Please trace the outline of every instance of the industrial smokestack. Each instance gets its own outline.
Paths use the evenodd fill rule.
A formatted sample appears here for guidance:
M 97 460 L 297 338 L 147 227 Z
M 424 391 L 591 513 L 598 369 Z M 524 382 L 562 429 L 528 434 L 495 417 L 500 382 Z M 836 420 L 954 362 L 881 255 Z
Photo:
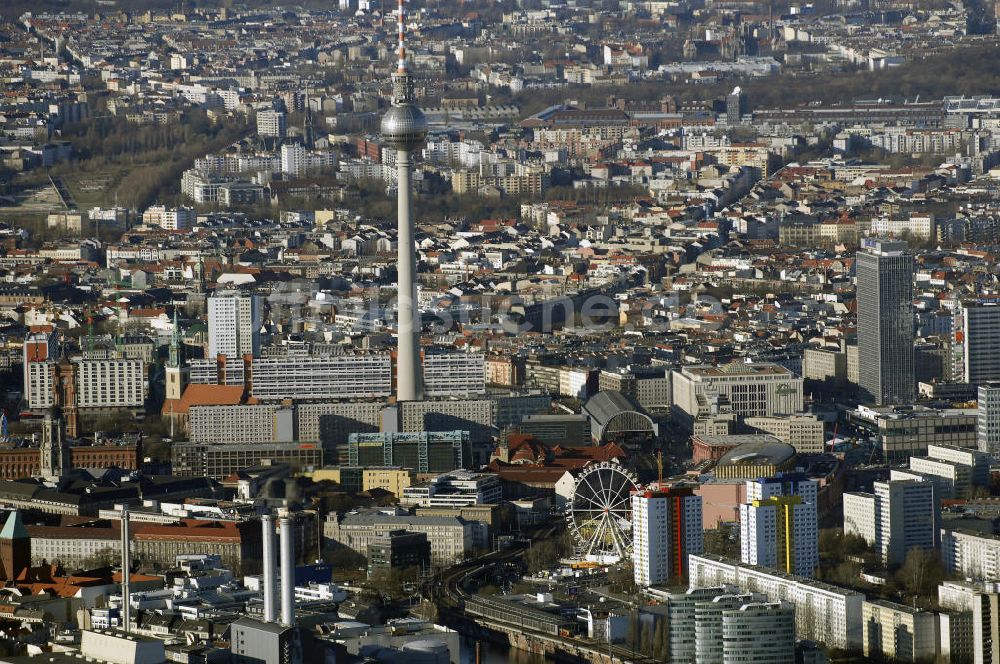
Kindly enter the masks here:
M 273 520 L 270 514 L 264 514 L 262 518 L 263 552 L 263 590 L 264 608 L 263 621 L 271 623 L 276 622 L 275 580 L 277 565 L 275 554 L 275 532 Z
M 281 621 L 284 626 L 295 626 L 295 612 L 294 589 L 295 585 L 294 532 L 292 519 L 286 515 L 279 519 L 280 531 L 281 567 L 280 574 L 281 596 Z
M 122 572 L 122 580 L 121 584 L 122 594 L 122 607 L 121 611 L 122 625 L 122 629 L 127 634 L 130 630 L 130 538 L 129 515 L 128 505 L 124 505 L 122 510 L 121 519 L 121 547 L 122 557 L 121 562 Z

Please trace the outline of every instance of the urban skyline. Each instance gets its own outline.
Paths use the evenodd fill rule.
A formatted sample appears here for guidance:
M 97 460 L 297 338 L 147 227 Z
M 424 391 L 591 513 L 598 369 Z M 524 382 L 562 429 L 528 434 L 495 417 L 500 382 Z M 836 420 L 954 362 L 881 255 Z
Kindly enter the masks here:
M 851 664 L 855 662 L 1000 662 L 1000 281 L 1000 93 L 998 4 L 923 0 L 746 3 L 631 0 L 306 1 L 295 5 L 223 0 L 8 0 L 0 9 L 0 589 L 1 664 L 307 664 L 460 664 L 549 659 L 597 664 Z

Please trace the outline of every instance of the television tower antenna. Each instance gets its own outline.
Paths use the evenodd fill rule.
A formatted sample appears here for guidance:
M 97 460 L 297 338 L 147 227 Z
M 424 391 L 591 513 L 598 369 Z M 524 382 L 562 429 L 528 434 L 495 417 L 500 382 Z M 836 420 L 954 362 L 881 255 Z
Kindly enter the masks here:
M 398 0 L 398 30 L 397 68 L 392 77 L 392 105 L 382 119 L 381 130 L 385 143 L 396 150 L 397 184 L 397 275 L 397 336 L 398 342 L 397 365 L 397 401 L 421 400 L 423 396 L 420 356 L 420 317 L 417 297 L 415 235 L 415 226 L 412 207 L 411 156 L 425 144 L 428 128 L 427 118 L 416 105 L 412 79 L 409 71 L 406 54 L 406 30 L 404 0 Z

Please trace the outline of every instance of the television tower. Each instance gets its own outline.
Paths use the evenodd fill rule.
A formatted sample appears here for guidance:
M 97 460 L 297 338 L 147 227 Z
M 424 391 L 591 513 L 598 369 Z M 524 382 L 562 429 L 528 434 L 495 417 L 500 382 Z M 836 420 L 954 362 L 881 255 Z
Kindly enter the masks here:
M 396 150 L 398 212 L 397 305 L 398 350 L 397 355 L 397 401 L 410 401 L 423 399 L 423 391 L 420 358 L 420 324 L 416 285 L 416 256 L 414 238 L 414 221 L 412 217 L 411 154 L 422 147 L 426 138 L 428 125 L 425 116 L 415 103 L 413 84 L 408 67 L 405 46 L 405 23 L 404 0 L 398 0 L 398 67 L 392 77 L 393 89 L 391 106 L 382 119 L 381 132 L 385 143 Z

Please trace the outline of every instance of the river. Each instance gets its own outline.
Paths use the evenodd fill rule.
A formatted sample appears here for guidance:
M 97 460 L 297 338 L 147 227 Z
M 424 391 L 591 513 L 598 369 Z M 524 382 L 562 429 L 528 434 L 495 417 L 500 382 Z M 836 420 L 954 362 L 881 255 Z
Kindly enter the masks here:
M 480 648 L 480 664 L 541 664 L 546 661 L 544 656 L 508 647 L 482 640 Z M 463 637 L 462 644 L 463 664 L 475 664 L 476 650 L 474 640 Z

